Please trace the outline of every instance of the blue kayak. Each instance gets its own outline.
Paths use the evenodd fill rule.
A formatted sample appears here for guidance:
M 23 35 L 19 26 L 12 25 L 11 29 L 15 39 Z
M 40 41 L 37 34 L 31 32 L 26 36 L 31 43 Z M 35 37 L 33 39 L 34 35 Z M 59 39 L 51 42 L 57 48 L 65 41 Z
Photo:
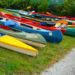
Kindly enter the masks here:
M 46 40 L 47 42 L 58 43 L 62 41 L 63 37 L 62 32 L 59 30 L 52 31 L 41 29 L 37 30 L 36 28 L 36 30 L 28 27 L 22 26 L 16 22 L 12 20 L 6 20 L 5 22 L 4 20 L 4 25 L 7 26 L 8 26 L 15 29 L 26 32 L 31 33 L 38 33 L 42 35 Z M 33 35 L 33 37 L 34 37 L 34 36 Z

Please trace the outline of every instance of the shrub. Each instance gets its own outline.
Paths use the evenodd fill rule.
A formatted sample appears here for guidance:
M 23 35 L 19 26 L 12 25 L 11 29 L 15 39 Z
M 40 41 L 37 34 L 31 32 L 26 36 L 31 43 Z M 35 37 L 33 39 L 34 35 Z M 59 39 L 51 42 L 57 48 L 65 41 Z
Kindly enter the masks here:
M 30 10 L 35 10 L 39 12 L 44 12 L 49 11 L 55 14 L 60 15 L 64 15 L 75 16 L 74 11 L 75 13 L 75 0 L 64 0 L 64 4 L 62 6 L 60 2 L 59 4 L 61 5 L 51 5 L 51 0 L 0 0 L 0 7 L 5 8 L 10 8 L 19 9 L 28 10 L 32 9 Z M 27 9 L 28 6 L 32 7 L 29 9 Z
M 54 6 L 50 7 L 52 12 L 58 15 L 64 15 L 71 16 L 75 16 L 75 0 L 64 0 L 64 4 L 59 6 Z

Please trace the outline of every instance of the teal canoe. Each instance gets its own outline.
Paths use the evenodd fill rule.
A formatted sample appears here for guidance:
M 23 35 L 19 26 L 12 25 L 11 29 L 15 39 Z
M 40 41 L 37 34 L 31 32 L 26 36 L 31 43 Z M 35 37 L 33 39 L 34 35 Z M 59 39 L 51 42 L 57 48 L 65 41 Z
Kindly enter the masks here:
M 66 35 L 67 35 L 75 37 L 75 28 L 66 28 L 65 36 Z

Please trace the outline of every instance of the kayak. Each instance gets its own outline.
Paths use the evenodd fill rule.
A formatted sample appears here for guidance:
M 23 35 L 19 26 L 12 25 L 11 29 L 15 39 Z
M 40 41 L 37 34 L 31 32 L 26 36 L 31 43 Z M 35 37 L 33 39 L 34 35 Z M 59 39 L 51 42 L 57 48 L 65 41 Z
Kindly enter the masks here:
M 1 36 L 0 37 L 0 46 L 6 48 L 7 48 L 14 51 L 24 54 L 26 54 L 32 56 L 36 56 L 38 54 L 38 50 L 26 44 L 15 38 L 7 35 L 3 35 Z
M 43 36 L 39 34 L 31 33 L 29 33 L 21 31 L 15 30 L 16 29 L 7 30 L 0 28 L 0 33 L 1 33 L 13 36 L 18 38 L 23 39 L 29 40 L 34 42 L 46 44 L 47 43 Z M 1 26 L 1 25 L 0 24 L 0 26 Z
M 47 42 L 51 42 L 56 43 L 61 42 L 63 38 L 62 32 L 60 30 L 50 31 L 42 29 L 33 29 L 28 27 L 22 26 L 16 22 L 12 20 L 6 20 L 4 23 L 5 26 L 8 26 L 15 29 L 26 32 L 31 33 L 38 33 L 42 35 L 46 40 Z M 58 36 L 57 37 L 57 35 L 58 35 Z
M 57 18 L 59 16 L 56 16 L 50 13 L 51 14 L 44 14 L 33 11 L 28 12 L 28 11 L 19 10 L 15 9 L 5 9 L 12 12 L 16 12 L 22 15 L 28 16 L 29 15 L 39 18 L 50 18 L 48 17 L 53 18 Z
M 42 40 L 43 40 L 43 42 L 39 43 L 39 42 L 34 42 L 26 39 L 22 39 L 18 37 L 18 39 L 30 45 L 35 47 L 39 47 L 39 48 L 45 47 L 46 40 L 45 39 L 43 40 L 43 37 Z M 0 25 L 0 29 L 1 31 L 0 32 L 5 33 L 3 31 L 5 31 L 5 30 L 11 30 L 12 29 L 6 26 L 3 25 Z M 11 34 L 8 34 L 8 35 L 12 35 L 13 37 L 14 35 Z M 40 34 L 38 34 L 39 36 Z M 2 30 L 4 30 L 2 31 Z M 6 32 L 5 32 L 7 34 Z M 16 37 L 16 36 L 15 36 Z M 45 40 L 45 41 L 44 41 Z
M 29 15 L 30 12 L 25 11 L 21 10 L 11 9 L 5 9 L 8 11 L 14 12 L 24 15 Z
M 48 14 L 44 14 L 38 13 L 34 11 L 26 11 L 13 9 L 5 9 L 7 10 L 15 13 L 16 12 L 22 16 L 20 17 L 28 18 L 39 22 L 43 21 L 47 22 L 50 21 L 54 21 L 61 20 L 63 18 L 50 14 L 52 13 Z
M 7 26 L 1 25 L 0 23 L 0 28 L 7 30 L 8 30 L 12 29 Z
M 68 28 L 75 28 L 75 25 L 67 25 Z
M 65 36 L 66 35 L 67 35 L 75 37 L 75 28 L 66 28 Z
M 46 42 L 42 43 L 36 42 L 25 39 L 20 38 L 15 36 L 16 38 L 29 45 L 40 48 L 45 47 L 46 44 L 44 43 Z M 14 36 L 13 34 L 7 33 L 4 31 L 6 30 L 0 29 L 0 33 L 5 34 L 6 34 Z
M 15 9 L 5 9 L 8 11 L 15 12 L 17 13 L 21 10 Z
M 10 14 L 7 14 L 0 12 L 0 16 L 5 17 L 5 18 L 13 20 L 17 22 L 22 23 L 20 24 L 27 26 L 25 25 L 33 27 L 35 28 L 35 27 L 39 29 L 44 29 L 53 31 L 56 30 L 60 30 L 64 33 L 66 30 L 63 28 L 58 28 L 54 26 L 50 25 L 53 23 L 49 22 L 48 23 L 44 22 L 38 22 L 24 18 L 18 17 L 19 16 L 14 16 Z
M 55 21 L 51 22 L 53 21 L 48 21 L 44 20 L 36 19 L 26 16 L 20 16 L 26 20 L 28 20 L 28 22 L 33 22 L 39 24 L 40 26 L 44 25 L 45 26 L 49 26 L 47 27 L 51 26 L 49 27 L 54 26 L 55 26 L 56 22 Z
M 41 48 L 42 48 L 46 46 L 46 44 L 35 42 L 29 40 L 17 38 L 18 39 L 23 42 L 34 47 Z
M 62 35 L 61 31 L 60 30 L 50 31 L 42 29 L 32 29 L 32 27 L 29 28 L 29 25 L 28 27 L 22 26 L 16 22 L 12 20 L 8 20 L 4 21 L 6 19 L 4 17 L 4 20 L 1 20 L 0 19 L 1 23 L 3 21 L 4 25 L 9 26 L 18 30 L 30 33 L 38 33 L 42 35 L 46 40 L 46 41 L 51 42 L 58 42 L 62 41 L 63 36 Z M 56 36 L 57 35 L 59 36 Z
M 42 13 L 40 13 L 33 11 L 27 11 L 15 9 L 5 9 L 12 12 L 16 12 L 23 15 L 26 15 L 26 14 L 23 13 L 30 13 L 28 14 L 27 15 L 37 14 L 43 16 L 48 16 L 57 17 L 59 17 L 49 12 L 46 12 L 46 14 Z M 20 13 L 20 11 L 21 11 L 21 12 Z
M 38 16 L 44 18 L 42 17 L 48 18 L 46 17 L 58 18 L 58 16 L 54 15 L 51 13 L 50 14 L 48 13 L 49 14 L 40 13 L 33 11 L 32 11 L 28 14 Z
M 50 21 L 55 20 L 53 21 L 61 20 L 63 18 L 51 16 L 38 14 L 32 14 L 28 16 L 30 16 L 30 17 L 43 20 L 43 19 L 46 20 Z
M 75 22 L 75 15 L 74 17 L 66 16 L 65 17 L 69 20 L 74 20 Z
M 6 10 L 14 12 L 16 12 L 22 15 L 29 16 L 30 14 L 30 17 L 35 18 L 41 18 L 39 19 L 47 18 L 51 18 L 59 20 L 63 19 L 70 20 L 75 20 L 75 15 L 74 17 L 68 16 L 58 16 L 51 14 L 53 13 L 47 14 L 43 14 L 33 11 L 30 12 L 24 11 L 13 9 L 6 9 Z M 28 14 L 23 14 L 26 13 Z
M 66 24 L 67 26 L 68 22 L 69 21 L 64 20 L 60 20 L 55 23 Z

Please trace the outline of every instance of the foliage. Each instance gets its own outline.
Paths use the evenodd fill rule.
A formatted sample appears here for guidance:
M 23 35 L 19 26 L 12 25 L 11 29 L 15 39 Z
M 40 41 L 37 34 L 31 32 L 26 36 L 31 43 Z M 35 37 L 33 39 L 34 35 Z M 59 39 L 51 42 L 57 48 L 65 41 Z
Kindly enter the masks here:
M 0 0 L 0 7 L 4 8 L 8 8 L 21 9 L 25 9 L 25 11 L 27 7 L 30 6 L 31 6 L 31 9 L 38 11 L 44 11 L 42 12 L 47 11 L 48 7 L 48 0 Z
M 64 4 L 59 6 L 54 6 L 50 7 L 51 11 L 56 14 L 59 15 L 74 16 L 75 16 L 75 0 L 64 0 Z
M 75 16 L 75 0 L 65 0 L 63 12 L 64 13 L 66 14 L 64 15 Z
M 46 12 L 48 9 L 48 0 L 43 0 L 43 2 L 41 1 L 39 6 L 38 7 L 38 11 L 41 11 Z
M 62 0 L 60 0 L 59 5 L 52 5 L 53 2 L 52 2 L 52 0 L 0 0 L 0 7 L 2 7 L 2 8 L 14 8 L 14 9 L 22 9 L 22 10 L 34 10 L 39 12 L 46 12 L 46 11 L 49 11 L 57 15 L 69 15 L 69 16 L 75 16 L 75 13 L 74 12 L 75 12 L 75 0 L 64 0 L 64 4 L 63 5 L 61 4 L 62 3 Z M 31 7 L 30 9 L 27 9 L 27 7 L 29 7 L 30 6 Z M 61 3 L 60 3 L 61 2 Z M 55 4 L 55 3 L 54 3 Z

